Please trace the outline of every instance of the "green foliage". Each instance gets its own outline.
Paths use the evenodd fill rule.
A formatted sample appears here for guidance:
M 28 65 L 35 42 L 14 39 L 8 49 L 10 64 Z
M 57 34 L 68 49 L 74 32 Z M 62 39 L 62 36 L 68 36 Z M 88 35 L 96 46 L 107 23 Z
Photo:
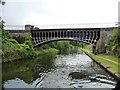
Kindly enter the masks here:
M 54 41 L 56 42 L 51 42 L 42 46 L 43 49 L 55 48 L 55 49 L 59 50 L 59 54 L 65 54 L 76 53 L 77 51 L 77 47 L 82 45 L 80 44 L 82 43 L 71 41 Z
M 22 44 L 18 44 L 20 45 L 20 48 L 18 50 L 20 54 L 21 58 L 25 59 L 26 58 L 32 58 L 36 56 L 36 54 L 33 48 L 31 48 L 31 45 Z
M 30 33 L 24 33 L 25 39 L 25 41 L 33 39 L 32 38 L 32 37 Z
M 74 46 L 82 47 L 83 45 L 83 43 L 81 42 L 74 41 L 70 41 L 70 44 Z
M 11 37 L 8 31 L 5 31 L 3 28 L 2 31 L 2 39 L 8 38 L 9 40 Z
M 115 29 L 113 32 L 113 35 L 109 41 L 108 44 L 107 48 L 110 54 L 117 55 L 119 58 L 120 56 L 119 52 L 120 54 L 120 30 L 119 29 Z
M 29 70 L 29 68 L 27 67 L 21 66 L 20 68 L 20 72 L 25 72 Z
M 49 48 L 51 49 L 42 50 L 41 52 L 37 52 L 38 59 L 43 67 L 45 68 L 50 67 L 54 64 L 54 59 L 58 53 L 58 50 L 53 48 Z
M 59 49 L 59 53 L 62 54 L 69 54 L 70 48 L 70 46 L 69 41 L 61 41 L 57 43 L 57 49 Z
M 37 57 L 40 59 L 44 57 L 44 62 L 42 63 L 48 63 L 53 62 L 50 60 L 54 60 L 53 59 L 57 53 L 62 54 L 68 54 L 77 52 L 77 46 L 80 46 L 81 44 L 77 42 L 76 44 L 76 42 L 64 41 L 57 41 L 46 44 L 42 46 L 43 49 L 47 49 L 48 50 L 43 50 L 38 52 L 34 50 L 33 46 L 31 40 L 32 42 L 32 38 L 30 34 L 31 33 L 26 33 L 24 34 L 25 38 L 25 42 L 22 44 L 18 43 L 15 39 L 12 39 L 8 32 L 3 29 L 2 31 L 3 33 L 2 32 L 3 38 L 2 42 L 3 50 L 2 54 L 3 58 L 3 62 L 7 62 L 11 61 L 11 62 L 15 60 L 24 59 L 29 59 Z M 50 49 L 53 48 L 55 49 Z
M 58 50 L 53 48 L 51 48 L 49 49 L 40 51 L 40 53 L 38 50 L 37 55 L 37 56 L 41 58 L 44 57 L 45 60 L 46 59 L 48 58 L 51 59 L 50 57 L 53 55 L 56 56 L 54 55 L 58 53 Z M 49 57 L 45 57 L 47 55 Z M 54 58 L 54 57 L 53 56 L 53 58 Z
M 2 51 L 3 57 L 3 62 L 11 61 L 15 60 L 20 59 L 20 56 L 18 50 L 16 49 L 20 47 L 19 46 L 18 43 L 14 40 L 13 39 L 9 39 L 5 38 L 6 39 L 3 39 L 2 43 L 2 47 L 3 53 Z
M 52 48 L 58 49 L 58 45 L 59 41 L 53 41 L 55 42 L 50 42 L 41 46 L 43 49 L 47 49 Z
M 28 58 L 32 58 L 36 56 L 36 53 L 34 49 L 33 48 L 31 41 L 30 35 L 28 34 L 25 35 L 26 41 L 25 40 L 24 44 L 20 44 L 14 39 L 12 39 L 7 31 L 3 30 L 3 34 L 2 45 L 3 49 L 2 47 L 3 51 L 2 54 L 3 58 L 3 62 L 7 62 L 11 61 L 11 62 L 15 60 L 23 59 Z

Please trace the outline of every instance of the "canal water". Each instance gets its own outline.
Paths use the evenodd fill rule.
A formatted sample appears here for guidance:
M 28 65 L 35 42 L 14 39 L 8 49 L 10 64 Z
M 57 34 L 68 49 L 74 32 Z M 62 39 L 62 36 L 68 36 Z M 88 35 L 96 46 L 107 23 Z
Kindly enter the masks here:
M 77 51 L 79 52 L 75 54 L 63 55 L 57 55 L 57 56 L 54 61 L 54 65 L 53 65 L 50 67 L 45 67 L 45 65 L 41 65 L 40 61 L 38 60 L 27 60 L 17 61 L 12 63 L 8 63 L 3 65 L 3 87 L 6 88 L 114 88 L 116 83 L 116 82 L 113 77 L 102 68 L 94 62 L 94 61 L 81 51 Z

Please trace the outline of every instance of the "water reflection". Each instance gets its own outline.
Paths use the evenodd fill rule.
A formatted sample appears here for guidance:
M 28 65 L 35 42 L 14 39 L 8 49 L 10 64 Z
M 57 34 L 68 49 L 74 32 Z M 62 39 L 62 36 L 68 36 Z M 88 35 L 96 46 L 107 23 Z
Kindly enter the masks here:
M 21 60 L 23 61 L 19 61 L 12 63 L 7 63 L 3 65 L 3 83 L 8 80 L 9 80 L 13 79 L 18 78 L 29 84 L 30 84 L 38 78 L 42 77 L 41 76 L 40 72 L 41 73 L 46 72 L 46 73 L 50 71 L 50 69 L 54 67 L 53 63 L 52 62 L 50 66 L 50 62 L 48 66 L 48 64 L 43 64 L 45 63 L 38 60 Z
M 54 61 L 54 62 L 46 64 L 46 62 L 44 62 L 44 57 L 42 61 L 38 60 L 27 60 L 19 61 L 12 63 L 8 63 L 3 65 L 3 86 L 6 88 L 11 88 L 9 87 L 16 88 L 96 88 L 100 87 L 105 88 L 114 88 L 116 83 L 116 82 L 113 77 L 112 77 L 104 70 L 98 65 L 95 63 L 87 56 L 82 52 L 78 50 L 78 54 L 61 55 L 57 55 L 57 57 Z

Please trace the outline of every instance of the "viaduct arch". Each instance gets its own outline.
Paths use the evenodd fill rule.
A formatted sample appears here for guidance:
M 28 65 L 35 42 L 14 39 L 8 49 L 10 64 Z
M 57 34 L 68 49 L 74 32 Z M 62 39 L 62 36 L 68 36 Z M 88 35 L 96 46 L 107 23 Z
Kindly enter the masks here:
M 52 41 L 65 40 L 72 40 L 81 42 L 89 44 L 92 44 L 93 46 L 93 52 L 95 55 L 96 51 L 96 45 L 100 37 L 100 30 L 102 29 L 98 28 L 66 28 L 50 29 L 44 29 L 34 28 L 34 26 L 28 25 L 26 25 L 25 28 L 26 30 L 30 30 L 30 32 L 32 36 L 33 46 L 36 47 L 41 45 Z
M 12 37 L 17 37 L 14 39 L 21 37 L 25 33 L 30 33 L 32 35 L 32 39 L 33 45 L 35 48 L 46 43 L 53 42 L 51 41 L 66 40 L 72 40 L 81 42 L 85 43 L 90 44 L 93 46 L 93 53 L 95 54 L 96 52 L 100 52 L 102 51 L 101 46 L 104 50 L 105 46 L 104 48 L 101 42 L 105 41 L 104 42 L 104 44 L 108 44 L 107 43 L 112 35 L 112 32 L 114 28 L 117 28 L 115 27 L 96 28 L 64 28 L 48 29 L 40 29 L 31 25 L 25 25 L 25 30 L 8 30 L 10 29 L 6 30 L 11 34 Z M 25 41 L 23 40 L 22 40 L 23 42 Z

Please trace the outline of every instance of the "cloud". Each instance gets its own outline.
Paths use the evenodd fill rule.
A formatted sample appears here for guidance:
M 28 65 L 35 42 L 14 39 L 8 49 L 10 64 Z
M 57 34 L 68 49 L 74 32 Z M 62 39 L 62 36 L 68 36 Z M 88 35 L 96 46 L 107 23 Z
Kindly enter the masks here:
M 116 22 L 118 19 L 118 7 L 117 5 L 119 0 L 18 0 L 21 2 L 19 2 L 15 0 L 11 0 L 11 2 L 8 1 L 10 0 L 5 0 L 9 3 L 5 5 L 3 14 L 4 16 L 5 21 L 6 19 L 7 24 L 29 24 L 27 23 L 32 24 L 40 25 L 47 24 L 64 24 L 87 23 L 112 22 Z

